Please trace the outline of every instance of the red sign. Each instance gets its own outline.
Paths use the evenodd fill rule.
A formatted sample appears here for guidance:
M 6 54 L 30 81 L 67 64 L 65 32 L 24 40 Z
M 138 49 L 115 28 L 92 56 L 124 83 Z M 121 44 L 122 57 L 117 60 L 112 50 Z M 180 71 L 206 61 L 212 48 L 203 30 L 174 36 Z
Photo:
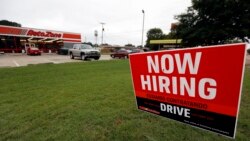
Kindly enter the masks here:
M 58 33 L 54 33 L 49 31 L 43 32 L 45 31 L 39 31 L 29 30 L 27 34 L 27 36 L 31 36 L 44 37 L 60 38 L 62 37 L 62 34 Z
M 74 33 L 55 31 L 49 31 L 40 29 L 26 28 L 20 27 L 16 27 L 0 25 L 0 35 L 7 36 L 27 37 L 47 38 L 58 38 L 63 39 L 64 42 L 68 42 L 75 43 L 81 42 L 81 34 L 79 33 Z
M 137 54 L 131 54 L 129 57 L 135 95 L 137 100 L 138 109 L 166 117 L 188 124 L 224 135 L 231 137 L 235 137 L 236 127 L 243 77 L 244 66 L 246 53 L 246 44 L 228 44 L 230 45 L 215 46 L 178 50 L 163 51 Z

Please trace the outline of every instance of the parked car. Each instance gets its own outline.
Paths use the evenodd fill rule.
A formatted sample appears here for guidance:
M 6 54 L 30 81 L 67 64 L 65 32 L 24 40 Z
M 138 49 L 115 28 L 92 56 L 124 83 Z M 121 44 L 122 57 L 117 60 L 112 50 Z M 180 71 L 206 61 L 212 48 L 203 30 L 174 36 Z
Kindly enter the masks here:
M 58 50 L 58 54 L 63 55 L 68 55 L 69 48 L 59 48 Z
M 119 50 L 109 55 L 113 58 L 126 58 L 124 59 L 128 58 L 129 54 L 133 51 L 129 50 L 126 50 L 123 49 Z
M 139 53 L 144 51 L 140 49 L 139 49 L 133 49 L 132 48 L 131 53 Z
M 85 60 L 89 58 L 94 58 L 95 60 L 99 60 L 99 59 L 101 55 L 99 50 L 95 49 L 90 45 L 86 44 L 74 44 L 72 49 L 69 49 L 70 58 L 73 59 L 76 57 L 80 57 L 83 60 Z
M 30 43 L 26 43 L 25 46 L 25 48 L 27 55 L 41 55 L 41 51 L 34 45 L 36 44 Z

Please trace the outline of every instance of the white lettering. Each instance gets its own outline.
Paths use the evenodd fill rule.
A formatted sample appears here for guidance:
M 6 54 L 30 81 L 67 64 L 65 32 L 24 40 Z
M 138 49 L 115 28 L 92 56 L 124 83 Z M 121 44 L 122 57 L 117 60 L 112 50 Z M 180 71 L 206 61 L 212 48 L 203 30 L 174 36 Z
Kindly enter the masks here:
M 148 75 L 146 76 L 146 80 L 144 79 L 144 75 L 141 75 L 141 81 L 142 89 L 145 90 L 146 90 L 146 86 L 147 86 L 147 90 L 151 91 L 151 85 L 150 76 Z
M 152 73 L 152 67 L 155 73 L 159 73 L 159 62 L 158 55 L 155 55 L 154 58 L 154 62 L 151 56 L 147 56 L 148 70 L 149 73 Z
M 152 76 L 153 84 L 153 91 L 157 92 L 158 91 L 157 87 L 157 83 L 156 76 Z
M 172 93 L 174 94 L 177 94 L 177 77 L 172 77 L 172 91 L 173 89 Z
M 162 103 L 160 103 L 161 112 L 162 111 L 166 111 L 166 105 Z
M 192 58 L 190 53 L 184 53 L 184 57 L 182 63 L 180 57 L 180 55 L 179 54 L 175 54 L 176 64 L 177 64 L 178 72 L 181 74 L 185 74 L 186 72 L 187 64 L 190 72 L 190 74 L 197 74 L 198 72 L 198 70 L 199 66 L 202 53 L 201 52 L 197 52 L 195 56 L 195 62 L 193 66 Z
M 185 109 L 177 107 L 176 107 L 178 115 L 182 115 L 183 114 L 183 110 Z
M 167 104 L 160 103 L 160 110 L 164 112 L 167 112 L 168 113 L 177 115 L 182 116 L 189 118 L 190 118 L 190 109 L 185 108 L 176 106 L 174 106 Z
M 172 106 L 171 105 L 167 105 L 167 112 L 169 113 L 173 113 L 172 110 Z
M 169 87 L 170 83 L 170 81 L 168 77 L 163 76 L 159 76 L 159 88 L 160 86 L 159 90 L 160 92 L 164 92 L 165 90 L 166 93 L 170 93 Z
M 184 95 L 183 96 L 185 95 L 185 90 L 186 90 L 188 95 L 191 97 L 195 97 L 195 78 L 191 78 L 190 80 L 190 84 L 188 83 L 186 78 L 184 77 L 180 77 L 180 95 Z
M 186 109 L 185 107 L 184 112 L 184 116 L 188 118 L 190 118 L 190 109 Z
M 141 75 L 141 86 L 142 90 L 158 92 L 168 94 L 178 95 L 183 96 L 187 95 L 194 98 L 198 95 L 198 96 L 203 99 L 210 100 L 215 99 L 217 91 L 217 87 L 216 89 L 217 84 L 215 80 L 211 78 L 205 78 L 201 79 L 190 77 L 192 78 L 180 77 L 173 77 L 161 76 Z
M 210 86 L 216 87 L 217 85 L 216 81 L 213 79 L 208 78 L 204 78 L 200 80 L 199 87 L 199 91 L 200 97 L 204 99 L 211 100 L 215 98 L 216 96 L 217 89 L 215 88 L 207 88 L 207 92 L 209 93 L 205 93 L 205 86 L 208 82 L 209 87 Z
M 197 74 L 199 69 L 202 53 L 203 52 L 192 53 L 177 54 L 172 55 L 170 54 L 166 54 L 162 55 L 160 59 L 158 55 L 151 56 L 147 56 L 147 62 L 148 72 L 156 75 L 140 75 L 141 81 L 141 86 L 142 90 L 152 91 L 157 92 L 176 95 L 194 97 L 198 96 L 203 99 L 208 100 L 215 99 L 217 91 L 217 84 L 215 80 L 211 78 L 190 77 L 188 74 L 189 73 L 193 75 Z M 167 107 L 168 110 L 174 113 L 183 113 L 183 111 L 179 111 L 174 108 Z M 168 76 L 158 76 L 157 73 L 172 74 Z M 181 77 L 174 76 L 172 75 L 184 74 L 185 76 Z M 176 70 L 174 70 L 175 68 L 176 66 Z M 185 77 L 187 75 L 189 77 Z
M 166 54 L 162 56 L 161 59 L 161 66 L 163 73 L 168 74 L 173 73 L 174 69 L 174 61 L 172 55 L 168 54 Z M 168 68 L 166 68 L 166 67 L 166 58 L 168 61 L 168 66 L 167 64 Z

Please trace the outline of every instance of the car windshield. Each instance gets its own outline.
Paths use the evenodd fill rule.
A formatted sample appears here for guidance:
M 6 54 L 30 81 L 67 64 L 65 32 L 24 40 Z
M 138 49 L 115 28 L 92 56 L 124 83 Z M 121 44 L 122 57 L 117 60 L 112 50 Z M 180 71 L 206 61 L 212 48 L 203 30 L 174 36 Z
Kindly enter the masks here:
M 137 49 L 135 49 L 131 51 L 134 53 L 139 53 L 141 51 Z
M 92 49 L 92 46 L 86 44 L 82 44 L 81 47 L 81 49 Z
M 116 52 L 121 53 L 126 53 L 128 51 L 126 50 L 119 50 Z
M 131 50 L 127 50 L 128 53 L 131 53 L 133 51 Z

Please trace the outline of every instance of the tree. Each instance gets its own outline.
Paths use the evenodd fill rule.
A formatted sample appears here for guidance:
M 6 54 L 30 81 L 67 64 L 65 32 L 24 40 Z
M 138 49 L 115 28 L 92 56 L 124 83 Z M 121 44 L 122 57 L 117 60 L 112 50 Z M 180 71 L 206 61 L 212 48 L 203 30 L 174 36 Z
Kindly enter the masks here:
M 82 44 L 86 44 L 92 46 L 94 45 L 90 42 L 85 42 Z
M 188 8 L 187 12 L 183 14 L 178 15 L 176 18 L 180 23 L 177 28 L 177 32 L 182 39 L 183 45 L 188 46 L 206 45 L 219 44 L 223 44 L 227 42 L 236 38 L 243 40 L 246 36 L 250 37 L 250 27 L 249 29 L 250 21 L 250 0 L 215 0 L 211 1 L 199 0 L 192 0 L 192 6 Z
M 0 20 L 0 25 L 13 26 L 17 27 L 21 27 L 21 23 L 20 25 L 19 23 L 6 20 Z
M 154 40 L 163 39 L 167 36 L 162 32 L 163 31 L 159 28 L 154 28 L 150 29 L 147 33 L 147 37 L 146 46 L 152 49 L 152 50 L 156 50 L 157 47 L 158 49 L 158 47 L 154 45 L 150 45 L 150 40 Z

